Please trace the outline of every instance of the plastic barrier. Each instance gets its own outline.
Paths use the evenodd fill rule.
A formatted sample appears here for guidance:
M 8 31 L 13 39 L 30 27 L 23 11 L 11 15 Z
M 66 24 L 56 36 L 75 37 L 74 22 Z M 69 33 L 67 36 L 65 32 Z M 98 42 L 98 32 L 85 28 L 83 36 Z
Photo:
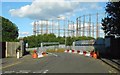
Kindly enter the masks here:
M 77 54 L 83 55 L 88 57 L 92 57 L 96 59 L 98 58 L 98 57 L 97 53 L 93 51 L 89 51 L 77 50 L 65 50 L 65 52 L 70 53 L 79 53 Z
M 69 53 L 72 53 L 72 50 L 69 50 Z
M 83 51 L 84 56 L 85 56 L 87 52 L 85 51 Z
M 66 51 L 69 52 L 69 50 Z
M 72 50 L 72 54 L 73 53 L 76 51 Z
M 77 49 L 77 53 L 80 53 L 79 49 L 78 51 Z
M 79 51 L 81 52 L 79 54 L 83 55 L 83 51 Z
M 67 51 L 68 50 L 63 51 L 66 53 Z

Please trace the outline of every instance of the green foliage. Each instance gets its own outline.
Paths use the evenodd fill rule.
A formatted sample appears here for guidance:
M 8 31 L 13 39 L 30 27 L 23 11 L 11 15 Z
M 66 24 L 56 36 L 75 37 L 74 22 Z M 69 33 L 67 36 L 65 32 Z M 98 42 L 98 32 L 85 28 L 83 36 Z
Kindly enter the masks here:
M 11 41 L 17 41 L 18 33 L 18 29 L 16 25 L 9 20 L 3 17 L 0 17 L 2 20 L 2 42 Z
M 102 29 L 104 30 L 105 35 L 115 35 L 120 36 L 120 1 L 118 2 L 108 2 L 105 10 L 106 10 L 107 15 L 108 16 L 103 19 L 102 20 L 102 27 L 103 25 Z
M 59 42 L 61 44 L 65 44 L 65 38 L 66 40 L 66 44 L 67 46 L 71 46 L 74 41 L 83 40 L 90 40 L 95 38 L 91 37 L 87 37 L 85 36 L 81 37 L 83 36 L 79 37 L 60 37 L 62 36 L 57 37 L 53 34 L 42 34 L 44 35 L 40 35 L 34 36 L 34 35 L 26 37 L 24 37 L 24 41 L 28 43 L 29 45 L 29 47 L 39 47 L 42 41 L 43 42 Z M 46 46 L 50 46 L 48 45 L 43 45 Z M 53 45 L 55 45 L 54 43 Z

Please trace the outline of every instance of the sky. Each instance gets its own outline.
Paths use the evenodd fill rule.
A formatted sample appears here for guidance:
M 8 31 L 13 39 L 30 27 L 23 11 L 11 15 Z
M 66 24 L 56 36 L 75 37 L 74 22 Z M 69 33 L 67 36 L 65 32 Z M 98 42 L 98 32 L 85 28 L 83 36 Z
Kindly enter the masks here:
M 36 20 L 47 19 L 55 19 L 60 16 L 61 16 L 65 19 L 67 19 L 71 20 L 75 22 L 77 17 L 88 14 L 102 13 L 105 12 L 105 8 L 107 1 L 108 0 L 91 0 L 93 1 L 89 0 L 59 0 L 61 1 L 57 0 L 1 0 L 2 2 L 2 6 L 0 6 L 0 11 L 1 9 L 0 16 L 2 16 L 8 19 L 17 25 L 17 26 L 19 30 L 19 37 L 29 36 L 33 34 L 33 30 L 32 29 L 33 27 L 31 23 Z M 95 19 L 96 18 L 93 18 L 93 22 Z

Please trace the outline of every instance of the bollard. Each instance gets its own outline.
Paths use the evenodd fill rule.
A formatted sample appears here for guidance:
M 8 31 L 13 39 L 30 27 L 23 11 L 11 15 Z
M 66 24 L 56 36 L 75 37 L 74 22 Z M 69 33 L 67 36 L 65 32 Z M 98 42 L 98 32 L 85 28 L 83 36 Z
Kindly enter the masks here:
M 17 59 L 21 58 L 20 57 L 19 55 L 20 55 L 19 51 L 17 51 Z

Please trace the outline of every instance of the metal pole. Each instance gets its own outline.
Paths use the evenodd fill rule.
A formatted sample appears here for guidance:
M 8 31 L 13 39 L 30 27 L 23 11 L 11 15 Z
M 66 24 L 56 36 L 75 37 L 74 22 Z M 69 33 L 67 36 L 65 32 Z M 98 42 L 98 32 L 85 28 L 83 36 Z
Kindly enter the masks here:
M 81 17 L 80 15 L 78 22 L 79 20 L 79 33 L 81 37 Z
M 36 34 L 36 20 L 34 23 L 33 32 L 35 36 Z
M 43 21 L 41 21 L 41 25 L 42 29 L 41 30 L 43 35 L 44 28 L 43 25 Z
M 96 38 L 100 37 L 99 36 L 98 27 L 98 12 L 96 15 Z
M 53 19 L 52 21 L 52 34 L 53 32 Z
M 89 36 L 91 36 L 91 27 L 90 29 L 91 21 L 91 14 L 89 14 Z
M 39 21 L 37 21 L 37 30 L 38 34 L 40 34 L 40 30 L 39 27 L 40 29 L 39 22 Z
M 77 17 L 76 22 L 77 26 L 76 27 L 76 36 L 78 36 L 78 19 Z
M 93 38 L 94 36 L 94 22 L 92 26 L 93 30 L 92 28 Z
M 85 30 L 85 15 L 83 15 L 84 20 L 83 23 L 83 35 L 84 37 L 85 32 L 84 28 Z
M 69 35 L 69 19 L 68 21 L 68 37 Z
M 48 20 L 46 20 L 46 34 L 48 34 Z
M 65 29 L 66 25 L 65 24 L 66 24 L 64 19 L 64 35 L 65 37 Z
M 59 19 L 58 20 L 58 36 L 60 36 L 60 30 Z
M 74 21 L 73 24 L 73 37 L 74 35 L 74 27 L 75 29 L 74 25 Z

